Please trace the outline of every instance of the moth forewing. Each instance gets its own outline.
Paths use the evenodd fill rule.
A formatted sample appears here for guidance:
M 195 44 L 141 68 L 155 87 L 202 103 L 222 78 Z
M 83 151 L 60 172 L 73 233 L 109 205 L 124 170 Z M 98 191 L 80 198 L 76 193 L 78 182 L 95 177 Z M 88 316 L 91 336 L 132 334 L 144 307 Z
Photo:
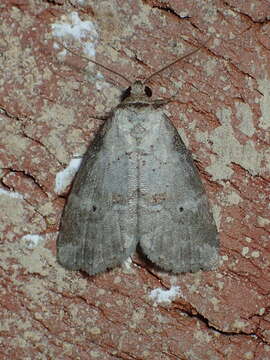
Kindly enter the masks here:
M 59 263 L 68 269 L 83 270 L 92 275 L 117 266 L 134 253 L 138 244 L 146 256 L 158 267 L 175 273 L 213 269 L 217 266 L 219 245 L 217 231 L 200 177 L 191 157 L 175 128 L 161 109 L 162 101 L 150 100 L 151 90 L 140 81 L 136 81 L 125 93 L 122 101 L 101 129 L 86 153 L 81 166 L 77 174 L 62 217 L 59 235 L 57 241 L 57 255 Z

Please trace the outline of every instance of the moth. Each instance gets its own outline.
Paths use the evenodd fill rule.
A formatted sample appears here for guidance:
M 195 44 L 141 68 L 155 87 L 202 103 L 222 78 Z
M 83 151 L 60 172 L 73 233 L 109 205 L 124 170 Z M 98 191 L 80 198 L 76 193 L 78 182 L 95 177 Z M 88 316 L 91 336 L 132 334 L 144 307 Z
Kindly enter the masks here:
M 81 270 L 93 275 L 120 265 L 140 247 L 141 251 L 153 264 L 166 271 L 177 273 L 213 269 L 217 266 L 219 244 L 217 230 L 199 174 L 188 151 L 174 126 L 162 111 L 164 100 L 151 100 L 151 89 L 144 84 L 151 78 L 168 67 L 199 50 L 200 47 L 151 75 L 144 81 L 135 81 L 124 93 L 122 100 L 101 128 L 85 154 L 79 170 L 76 176 L 62 216 L 57 244 L 57 259 L 62 266 L 71 270 Z

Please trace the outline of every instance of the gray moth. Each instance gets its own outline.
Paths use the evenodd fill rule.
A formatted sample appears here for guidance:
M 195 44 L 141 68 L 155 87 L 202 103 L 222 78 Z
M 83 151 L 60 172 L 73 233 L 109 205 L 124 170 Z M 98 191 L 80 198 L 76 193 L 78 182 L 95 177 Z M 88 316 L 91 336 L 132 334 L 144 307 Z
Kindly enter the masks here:
M 82 270 L 91 275 L 99 273 L 121 264 L 139 248 L 152 263 L 163 270 L 175 273 L 214 269 L 217 265 L 219 245 L 217 230 L 199 174 L 188 151 L 175 128 L 162 109 L 165 101 L 151 100 L 151 90 L 140 81 L 136 81 L 125 93 L 124 98 L 101 128 L 86 153 L 75 179 L 62 216 L 57 243 L 57 259 L 62 266 L 71 270 Z

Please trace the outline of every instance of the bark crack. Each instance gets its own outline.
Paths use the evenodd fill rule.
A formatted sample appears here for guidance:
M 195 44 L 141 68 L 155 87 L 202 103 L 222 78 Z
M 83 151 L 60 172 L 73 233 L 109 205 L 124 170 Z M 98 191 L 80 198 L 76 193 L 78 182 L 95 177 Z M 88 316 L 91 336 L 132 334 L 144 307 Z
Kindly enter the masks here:
M 49 155 L 53 157 L 60 166 L 63 167 L 65 166 L 61 161 L 57 159 L 55 155 L 48 149 L 46 145 L 39 140 L 35 139 L 28 135 L 25 131 L 25 126 L 23 125 L 21 129 L 22 133 L 23 136 L 28 139 L 32 141 L 46 150 Z
M 258 326 L 254 332 L 250 332 L 240 331 L 239 332 L 235 331 L 228 331 L 222 330 L 210 323 L 208 319 L 200 313 L 198 311 L 195 315 L 190 311 L 181 309 L 180 311 L 192 318 L 195 318 L 204 323 L 208 329 L 212 330 L 219 333 L 220 334 L 226 336 L 247 336 L 254 337 L 254 336 L 260 340 L 263 344 L 269 345 L 269 343 L 256 333 L 256 330 L 258 330 Z M 195 311 L 197 311 L 196 308 Z
M 257 331 L 252 332 L 248 332 L 240 331 L 239 332 L 233 331 L 228 331 L 222 330 L 217 327 L 213 324 L 210 324 L 209 320 L 195 309 L 192 305 L 187 303 L 189 305 L 190 309 L 189 310 L 187 306 L 180 308 L 182 309 L 177 309 L 178 311 L 183 313 L 190 317 L 190 318 L 194 318 L 205 324 L 205 326 L 209 329 L 219 333 L 222 335 L 227 336 L 250 336 L 254 337 L 255 336 L 262 342 L 265 344 L 268 344 L 268 342 L 264 340 L 262 336 L 260 336 L 255 332 Z M 157 275 L 146 267 L 144 267 L 137 263 L 137 265 L 143 268 L 144 269 L 151 275 L 157 279 L 162 286 L 167 290 L 169 290 L 169 287 L 165 285 L 162 279 Z M 256 330 L 260 329 L 257 326 Z M 256 314 L 252 315 L 256 317 Z M 194 315 L 194 311 L 196 312 Z
M 266 24 L 270 21 L 269 16 L 265 15 L 265 17 L 263 19 L 259 20 L 254 20 L 249 14 L 245 13 L 237 8 L 237 7 L 232 5 L 228 2 L 227 1 L 223 1 L 224 6 L 226 6 L 232 11 L 243 16 L 243 17 L 247 19 L 254 24 Z
M 20 173 L 29 178 L 33 181 L 47 198 L 49 198 L 48 194 L 46 193 L 42 187 L 36 180 L 33 176 L 29 174 L 24 171 L 11 169 L 12 168 L 2 168 L 2 170 L 8 170 L 9 172 L 2 177 L 0 181 L 1 181 L 1 185 L 9 191 L 12 192 L 17 189 L 15 189 L 5 184 L 4 179 L 9 173 Z M 23 201 L 25 201 L 31 208 L 35 212 L 39 215 L 45 220 L 47 220 L 46 219 L 43 214 L 38 211 L 35 207 L 24 195 L 24 194 L 19 193 L 22 197 Z
M 155 5 L 154 5 L 151 7 L 156 8 L 162 11 L 169 12 L 167 13 L 171 14 L 181 20 L 188 19 L 189 19 L 192 17 L 188 15 L 180 15 L 172 8 L 167 4 L 162 2 L 156 1 L 155 0 Z
M 8 167 L 6 169 L 5 167 L 0 169 L 4 170 L 9 171 L 8 173 L 3 176 L 2 180 L 2 184 L 10 190 L 8 191 L 13 191 L 15 190 L 5 184 L 4 182 L 4 178 L 9 174 L 12 173 L 16 173 L 24 175 L 25 177 L 30 179 L 42 192 L 47 198 L 49 197 L 47 193 L 44 189 L 42 185 L 39 184 L 39 183 L 34 176 L 30 174 L 24 170 L 19 170 Z

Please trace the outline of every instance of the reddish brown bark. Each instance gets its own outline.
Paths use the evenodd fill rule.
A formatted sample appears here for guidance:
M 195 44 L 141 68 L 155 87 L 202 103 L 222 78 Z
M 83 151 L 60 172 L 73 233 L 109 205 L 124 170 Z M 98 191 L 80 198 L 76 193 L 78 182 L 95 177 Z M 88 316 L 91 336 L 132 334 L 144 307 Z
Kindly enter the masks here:
M 0 18 L 0 57 L 1 78 L 0 84 L 1 152 L 0 222 L 1 226 L 0 359 L 180 359 L 184 360 L 249 359 L 264 360 L 270 358 L 269 293 L 270 289 L 269 192 L 270 27 L 268 21 L 270 10 L 269 1 L 133 1 L 60 1 L 2 0 Z M 120 92 L 126 85 L 123 80 L 81 58 L 88 46 L 92 45 L 93 59 L 133 80 L 144 77 L 203 43 L 209 36 L 213 36 L 201 51 L 150 80 L 155 98 L 177 96 L 167 107 L 167 112 L 195 159 L 205 184 L 219 229 L 221 244 L 221 262 L 218 270 L 176 276 L 152 270 L 136 255 L 130 263 L 99 276 L 90 277 L 82 273 L 65 271 L 55 260 L 55 243 L 60 218 L 69 184 L 74 173 L 69 165 L 71 160 L 82 154 L 94 136 L 103 116 L 117 104 Z M 53 24 L 83 25 L 94 27 L 82 38 L 56 37 Z M 166 303 L 150 296 L 153 289 L 161 288 L 165 291 L 174 287 L 174 294 Z M 54 42 L 67 40 L 70 48 L 78 53 L 78 57 L 71 54 L 61 55 Z

